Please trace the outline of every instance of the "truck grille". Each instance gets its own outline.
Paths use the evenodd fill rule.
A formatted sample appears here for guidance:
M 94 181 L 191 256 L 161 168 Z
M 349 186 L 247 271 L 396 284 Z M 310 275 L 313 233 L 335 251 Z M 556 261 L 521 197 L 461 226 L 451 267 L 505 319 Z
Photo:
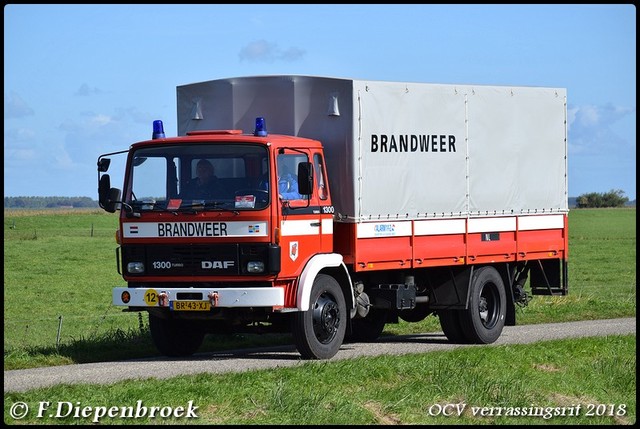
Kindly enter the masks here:
M 240 273 L 239 245 L 235 244 L 223 245 L 150 245 L 122 246 L 123 267 L 126 271 L 127 262 L 138 261 L 143 261 L 145 265 L 145 275 L 160 276 L 195 276 L 236 275 Z

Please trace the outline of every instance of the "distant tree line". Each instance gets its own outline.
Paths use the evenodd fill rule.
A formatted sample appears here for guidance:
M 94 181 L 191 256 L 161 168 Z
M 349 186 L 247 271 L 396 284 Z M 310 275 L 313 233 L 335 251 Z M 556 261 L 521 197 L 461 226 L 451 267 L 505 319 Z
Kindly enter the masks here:
M 577 208 L 601 208 L 622 207 L 630 200 L 624 196 L 624 191 L 620 190 L 610 190 L 609 192 L 603 193 L 596 193 L 594 192 L 580 195 L 576 201 Z
M 19 197 L 4 197 L 4 209 L 35 209 L 58 208 L 99 208 L 98 202 L 88 197 L 33 197 L 21 196 Z M 589 193 L 581 195 L 575 199 L 577 208 L 593 208 L 622 207 L 626 205 L 629 201 L 622 190 L 612 190 L 606 193 Z
M 36 209 L 59 208 L 90 208 L 99 207 L 98 202 L 88 197 L 33 197 L 22 196 L 18 197 L 4 197 L 4 209 Z

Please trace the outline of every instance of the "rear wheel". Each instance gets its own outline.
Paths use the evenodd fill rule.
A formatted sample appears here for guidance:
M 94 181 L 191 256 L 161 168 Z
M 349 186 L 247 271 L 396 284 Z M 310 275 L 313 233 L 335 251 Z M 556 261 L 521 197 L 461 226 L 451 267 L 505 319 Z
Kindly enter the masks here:
M 294 341 L 297 348 L 303 359 L 329 359 L 337 353 L 344 340 L 347 322 L 347 314 L 346 305 L 343 293 L 337 281 L 330 276 L 319 274 L 314 281 L 310 296 L 310 305 L 307 311 L 299 312 L 294 315 L 292 328 Z
M 201 345 L 204 339 L 204 331 L 197 326 L 194 322 L 184 320 L 167 318 L 161 318 L 153 314 L 149 313 L 149 326 L 152 339 L 157 349 L 164 355 L 171 357 L 176 357 L 189 356 L 196 352 Z
M 469 341 L 464 332 L 461 322 L 461 318 L 463 310 L 455 310 L 451 309 L 449 310 L 438 310 L 437 312 L 439 319 L 440 325 L 445 335 L 450 342 L 460 344 L 468 343 Z
M 506 314 L 506 294 L 503 280 L 497 270 L 489 265 L 475 271 L 471 284 L 469 308 L 463 314 L 460 319 L 461 325 L 465 335 L 470 342 L 480 344 L 487 344 L 495 342 L 499 338 L 505 324 Z

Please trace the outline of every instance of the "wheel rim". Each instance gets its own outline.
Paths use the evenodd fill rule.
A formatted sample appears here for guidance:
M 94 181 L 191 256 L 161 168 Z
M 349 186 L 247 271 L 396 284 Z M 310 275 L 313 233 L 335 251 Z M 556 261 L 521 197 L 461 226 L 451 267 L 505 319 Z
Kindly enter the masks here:
M 478 305 L 478 310 L 481 322 L 485 328 L 490 329 L 496 325 L 498 321 L 500 303 L 500 299 L 497 288 L 492 283 L 484 285 L 480 294 Z
M 314 333 L 319 342 L 325 344 L 330 343 L 337 333 L 340 322 L 339 308 L 336 302 L 327 294 L 323 294 L 318 299 L 315 304 L 312 316 L 313 318 L 313 327 Z

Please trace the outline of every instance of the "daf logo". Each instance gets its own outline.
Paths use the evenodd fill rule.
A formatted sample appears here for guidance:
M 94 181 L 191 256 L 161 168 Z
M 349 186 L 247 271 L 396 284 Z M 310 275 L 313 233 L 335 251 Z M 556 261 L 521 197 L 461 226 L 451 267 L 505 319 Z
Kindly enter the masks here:
M 233 267 L 235 263 L 234 261 L 202 261 L 201 264 L 202 269 L 227 269 Z

